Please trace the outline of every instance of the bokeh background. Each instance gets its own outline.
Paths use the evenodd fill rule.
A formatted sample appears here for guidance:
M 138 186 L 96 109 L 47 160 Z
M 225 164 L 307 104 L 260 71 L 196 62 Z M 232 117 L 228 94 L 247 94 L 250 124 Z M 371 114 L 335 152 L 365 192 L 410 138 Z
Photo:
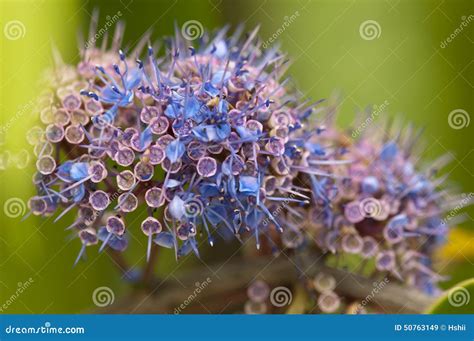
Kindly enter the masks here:
M 95 288 L 105 286 L 112 288 L 117 297 L 129 290 L 106 253 L 98 255 L 89 252 L 89 261 L 71 267 L 80 247 L 78 240 L 69 240 L 64 229 L 73 218 L 69 217 L 59 223 L 34 217 L 21 221 L 21 217 L 7 216 L 2 208 L 13 197 L 25 203 L 34 192 L 31 182 L 34 164 L 19 169 L 14 163 L 21 164 L 26 150 L 32 154 L 25 138 L 26 131 L 36 123 L 37 113 L 33 104 L 38 92 L 37 81 L 42 71 L 52 63 L 51 50 L 56 45 L 67 63 L 78 62 L 77 33 L 86 35 L 93 9 L 100 9 L 99 27 L 118 12 L 126 25 L 125 42 L 136 42 L 146 30 L 152 29 L 154 38 L 172 34 L 176 24 L 179 28 L 188 20 L 197 20 L 207 29 L 215 29 L 227 24 L 235 26 L 243 22 L 249 30 L 259 25 L 262 41 L 277 36 L 271 44 L 280 44 L 292 62 L 289 72 L 295 85 L 304 96 L 315 99 L 327 98 L 336 92 L 342 97 L 338 125 L 348 126 L 353 122 L 356 112 L 386 103 L 387 111 L 378 116 L 396 117 L 424 128 L 425 153 L 423 157 L 426 162 L 437 155 L 450 153 L 454 160 L 444 171 L 450 175 L 448 181 L 465 193 L 473 193 L 474 159 L 473 141 L 474 123 L 468 123 L 474 112 L 474 65 L 473 61 L 474 27 L 474 3 L 470 0 L 313 0 L 155 0 L 80 1 L 68 0 L 0 0 L 0 123 L 1 127 L 0 216 L 0 306 L 20 287 L 30 281 L 27 289 L 2 312 L 7 313 L 78 313 L 94 308 L 91 295 Z M 452 232 L 446 246 L 438 255 L 437 269 L 451 278 L 442 285 L 447 287 L 474 275 L 473 209 L 465 208 L 467 219 Z M 171 254 L 163 252 L 157 265 L 159 274 L 165 276 L 193 265 L 194 258 L 177 265 Z M 140 244 L 129 255 L 131 264 L 143 265 L 143 248 Z M 457 125 L 449 124 L 448 117 L 453 110 L 465 120 Z M 7 153 L 13 161 L 6 167 L 5 160 Z M 215 250 L 213 258 L 218 258 L 220 250 Z M 19 33 L 11 30 L 12 21 Z

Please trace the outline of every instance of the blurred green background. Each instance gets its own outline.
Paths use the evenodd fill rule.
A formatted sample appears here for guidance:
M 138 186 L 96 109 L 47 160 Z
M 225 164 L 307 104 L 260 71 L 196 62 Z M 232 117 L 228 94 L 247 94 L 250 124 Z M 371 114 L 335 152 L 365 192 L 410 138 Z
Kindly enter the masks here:
M 93 9 L 100 9 L 100 26 L 108 15 L 112 16 L 119 12 L 126 25 L 125 42 L 135 42 L 151 26 L 154 38 L 172 34 L 175 22 L 179 27 L 188 20 L 197 20 L 207 29 L 214 29 L 226 24 L 244 23 L 248 30 L 260 24 L 260 36 L 264 42 L 274 35 L 292 62 L 289 72 L 295 85 L 303 95 L 314 99 L 327 98 L 335 91 L 339 91 L 343 98 L 338 123 L 346 127 L 353 121 L 355 112 L 368 106 L 388 103 L 388 112 L 379 116 L 400 117 L 426 129 L 424 136 L 426 143 L 425 153 L 428 160 L 443 153 L 451 153 L 455 160 L 447 168 L 449 180 L 463 192 L 473 193 L 474 160 L 473 143 L 474 123 L 455 130 L 448 123 L 448 114 L 460 108 L 467 119 L 474 113 L 473 84 L 474 3 L 470 0 L 400 0 L 396 1 L 284 0 L 199 0 L 151 1 L 136 0 L 92 1 L 41 0 L 37 1 L 1 0 L 0 75 L 1 149 L 15 156 L 28 147 L 24 134 L 34 124 L 37 114 L 31 104 L 39 92 L 36 84 L 42 70 L 51 64 L 51 45 L 57 45 L 67 63 L 78 63 L 77 32 L 86 34 Z M 80 248 L 78 240 L 70 241 L 64 227 L 69 221 L 54 224 L 49 220 L 31 217 L 20 223 L 21 217 L 7 217 L 2 208 L 0 224 L 0 305 L 7 301 L 16 290 L 31 278 L 33 283 L 3 311 L 9 313 L 74 313 L 93 308 L 91 294 L 98 286 L 109 286 L 117 296 L 128 290 L 106 253 L 99 255 L 89 252 L 89 260 L 73 268 L 72 264 Z M 445 287 L 474 275 L 473 221 L 469 217 L 451 237 L 446 248 L 440 254 L 438 268 L 442 273 L 451 276 Z M 3 207 L 10 198 L 18 198 L 24 202 L 34 193 L 31 181 L 34 166 L 31 162 L 24 170 L 12 166 L 0 171 L 0 203 Z M 174 259 L 165 253 L 158 264 L 159 272 L 164 275 L 177 268 Z M 135 247 L 130 257 L 132 264 L 143 256 L 144 247 Z M 375 23 L 375 36 L 359 28 L 369 20 Z M 10 30 L 13 22 L 18 24 L 19 34 Z M 474 211 L 470 208 L 465 210 L 473 218 Z

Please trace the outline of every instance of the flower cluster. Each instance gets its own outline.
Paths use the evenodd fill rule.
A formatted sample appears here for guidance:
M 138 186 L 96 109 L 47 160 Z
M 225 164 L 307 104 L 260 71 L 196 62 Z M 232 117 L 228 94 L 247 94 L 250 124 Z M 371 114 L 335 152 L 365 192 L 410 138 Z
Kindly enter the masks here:
M 224 29 L 211 37 L 205 36 L 197 49 L 178 36 L 172 41 L 162 57 L 149 46 L 146 58 L 132 61 L 120 49 L 116 57 L 106 50 L 91 49 L 70 77 L 57 83 L 58 88 L 47 104 L 41 119 L 47 126 L 41 139 L 46 147 L 38 155 L 36 183 L 39 194 L 28 202 L 32 213 L 38 215 L 50 215 L 63 208 L 57 219 L 77 207 L 77 218 L 72 226 L 83 244 L 78 261 L 87 246 L 101 242 L 100 250 L 109 247 L 122 252 L 128 245 L 127 229 L 136 227 L 127 225 L 126 215 L 137 210 L 146 209 L 147 217 L 139 224 L 148 241 L 148 257 L 152 243 L 174 249 L 177 257 L 193 252 L 198 254 L 197 236 L 204 233 L 212 246 L 215 231 L 240 238 L 243 233 L 255 235 L 259 247 L 261 235 L 267 235 L 270 229 L 284 231 L 283 217 L 277 219 L 272 212 L 283 201 L 299 204 L 307 203 L 308 196 L 300 193 L 294 181 L 300 172 L 317 173 L 317 166 L 308 165 L 300 130 L 313 107 L 301 102 L 280 78 L 285 68 L 285 57 L 276 50 L 259 51 L 255 30 L 243 41 L 240 29 L 228 38 Z M 293 209 L 293 215 L 303 216 Z M 52 157 L 54 149 L 59 151 Z
M 443 179 L 435 179 L 446 160 L 445 156 L 432 164 L 422 173 L 416 163 L 418 157 L 414 150 L 419 134 L 410 133 L 398 135 L 396 139 L 391 139 L 392 133 L 386 133 L 381 127 L 375 127 L 355 141 L 351 141 L 341 133 L 333 132 L 331 139 L 335 145 L 339 145 L 339 158 L 352 161 L 347 165 L 333 170 L 335 177 L 331 179 L 331 185 L 336 189 L 330 199 L 331 205 L 325 206 L 314 206 L 310 209 L 307 230 L 321 250 L 336 254 L 357 255 L 363 264 L 369 261 L 374 264 L 373 270 L 392 277 L 431 294 L 436 292 L 436 283 L 443 278 L 432 269 L 432 257 L 434 249 L 443 241 L 447 233 L 447 227 L 442 220 L 443 214 L 456 199 L 445 191 L 440 189 Z
M 110 49 L 92 47 L 82 50 L 82 61 L 75 67 L 60 62 L 50 79 L 52 91 L 41 98 L 41 119 L 46 129 L 36 127 L 29 132 L 28 139 L 35 147 L 37 174 L 33 177 L 38 193 L 28 203 L 34 215 L 50 216 L 58 212 L 55 221 L 74 209 L 78 214 L 69 229 L 75 232 L 82 244 L 77 263 L 89 245 L 100 244 L 99 251 L 107 247 L 123 252 L 128 246 L 129 229 L 141 229 L 148 243 L 147 257 L 153 244 L 173 249 L 177 258 L 193 252 L 199 256 L 199 236 L 204 235 L 212 246 L 217 233 L 224 238 L 254 236 L 258 249 L 264 237 L 274 248 L 281 242 L 285 248 L 297 249 L 306 244 L 305 237 L 313 238 L 320 250 L 328 254 L 354 254 L 375 263 L 375 270 L 432 293 L 440 277 L 431 268 L 432 252 L 446 234 L 447 227 L 441 221 L 443 192 L 438 189 L 434 169 L 425 174 L 418 171 L 412 151 L 416 139 L 409 134 L 392 140 L 380 137 L 369 129 L 355 141 L 348 140 L 331 124 L 327 127 L 314 125 L 314 120 L 308 120 L 315 105 L 301 99 L 282 77 L 286 68 L 286 58 L 276 48 L 261 51 L 256 29 L 243 39 L 241 27 L 229 36 L 226 28 L 211 36 L 205 34 L 196 47 L 178 35 L 169 41 L 162 55 L 150 46 L 142 53 L 147 36 L 133 51 L 126 53 L 119 49 L 123 32 L 120 26 Z M 320 310 L 333 312 L 339 308 L 339 299 L 332 289 L 321 293 Z M 137 226 L 126 218 L 131 212 L 147 212 Z

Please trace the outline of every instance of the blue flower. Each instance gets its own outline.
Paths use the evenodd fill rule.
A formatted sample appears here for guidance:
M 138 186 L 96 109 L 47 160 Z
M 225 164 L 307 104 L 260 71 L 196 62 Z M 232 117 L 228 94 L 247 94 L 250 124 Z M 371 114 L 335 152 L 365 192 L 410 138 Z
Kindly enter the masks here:
M 166 150 L 166 155 L 171 162 L 174 163 L 178 161 L 184 154 L 186 150 L 185 144 L 178 139 L 176 139 L 167 145 Z
M 100 228 L 99 228 L 97 236 L 99 240 L 107 244 L 107 246 L 108 246 L 114 250 L 121 252 L 125 250 L 127 250 L 126 249 L 128 245 L 128 240 L 125 235 L 121 236 L 116 235 L 108 232 L 105 226 L 104 226 Z
M 229 123 L 221 123 L 223 124 L 208 125 L 202 124 L 194 128 L 193 131 L 194 136 L 200 141 L 205 142 L 219 142 L 224 140 L 229 137 L 231 130 Z
M 256 177 L 248 176 L 240 176 L 239 181 L 239 192 L 248 195 L 257 195 L 259 190 L 260 186 L 258 179 Z

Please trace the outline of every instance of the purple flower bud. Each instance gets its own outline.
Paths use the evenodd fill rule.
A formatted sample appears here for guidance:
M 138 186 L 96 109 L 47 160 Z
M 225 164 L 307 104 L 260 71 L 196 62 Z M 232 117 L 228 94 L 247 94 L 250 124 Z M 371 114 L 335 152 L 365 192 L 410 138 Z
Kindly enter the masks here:
M 253 133 L 257 134 L 262 132 L 263 130 L 263 126 L 259 121 L 253 120 L 248 120 L 245 125 L 246 128 Z
M 107 176 L 107 170 L 103 163 L 99 161 L 95 161 L 91 163 L 91 164 L 88 171 L 91 176 L 90 180 L 95 183 L 99 183 L 103 181 Z
M 192 222 L 186 222 L 182 224 L 177 228 L 177 236 L 180 240 L 185 241 L 189 239 L 190 237 L 194 237 L 195 236 L 197 232 L 196 227 Z
M 159 117 L 160 113 L 157 107 L 151 106 L 147 106 L 142 109 L 140 114 L 140 118 L 142 122 L 147 124 L 151 122 L 154 119 Z M 156 134 L 158 133 L 153 132 Z
M 127 147 L 121 147 L 123 148 L 119 148 L 115 157 L 117 163 L 122 166 L 128 166 L 132 164 L 135 158 L 135 154 L 134 154 L 133 150 Z
M 342 237 L 342 238 L 341 244 L 342 250 L 348 253 L 354 254 L 358 254 L 362 252 L 363 246 L 363 241 L 361 237 L 355 234 L 347 234 Z
M 89 118 L 85 112 L 86 111 L 82 110 L 78 109 L 79 110 L 74 110 L 71 114 L 71 124 L 76 125 L 82 125 L 84 126 L 88 124 L 89 122 Z
M 151 120 L 150 122 L 151 132 L 156 135 L 163 135 L 168 129 L 170 124 L 167 118 L 163 116 L 159 116 L 161 117 L 156 117 Z
M 153 188 L 148 189 L 145 194 L 145 199 L 148 206 L 154 208 L 162 206 L 164 203 L 164 199 L 162 195 L 162 191 L 160 188 L 156 187 L 151 187 Z
M 72 144 L 77 144 L 81 143 L 84 139 L 85 135 L 83 130 L 80 126 L 76 125 L 71 125 L 66 128 L 65 133 L 65 137 L 66 141 Z
M 392 251 L 382 251 L 377 254 L 375 261 L 376 261 L 376 268 L 380 271 L 391 271 L 395 269 L 395 253 Z
M 46 201 L 44 199 L 36 197 L 32 197 L 28 202 L 28 206 L 31 211 L 34 215 L 40 215 L 44 213 L 46 211 L 47 207 Z
M 93 100 L 86 100 L 84 106 L 86 110 L 87 113 L 92 116 L 97 115 L 101 112 L 103 111 L 103 109 L 101 103 Z
M 170 163 L 172 162 L 167 158 L 165 158 L 162 163 L 161 166 L 163 169 L 163 170 L 172 174 L 178 173 L 180 171 L 182 164 L 181 160 L 174 163 Z
M 322 312 L 327 313 L 332 313 L 336 312 L 339 308 L 341 303 L 340 300 L 339 296 L 333 292 L 323 292 L 318 298 L 317 303 Z
M 65 126 L 70 122 L 71 118 L 71 116 L 66 110 L 62 109 L 57 109 L 54 113 L 54 124 L 58 126 Z
M 134 174 L 136 178 L 140 181 L 145 182 L 150 180 L 153 176 L 154 172 L 154 168 L 152 164 L 148 162 L 139 161 L 135 166 L 134 169 Z
M 107 220 L 106 224 L 106 228 L 109 233 L 119 236 L 122 236 L 125 232 L 125 224 L 123 220 L 120 217 L 116 216 L 110 216 Z
M 87 229 L 83 229 L 78 232 L 78 235 L 82 243 L 87 246 L 97 244 L 98 240 L 95 229 L 90 228 L 85 228 Z
M 196 168 L 199 175 L 205 177 L 211 177 L 215 175 L 217 170 L 217 164 L 215 159 L 210 157 L 202 157 L 198 162 Z
M 161 146 L 157 145 L 152 145 L 154 146 L 150 146 L 149 151 L 149 156 L 148 154 L 150 164 L 155 165 L 162 163 L 165 158 L 165 152 L 163 148 Z
M 275 112 L 271 114 L 270 121 L 269 121 L 271 126 L 274 127 L 288 127 L 292 121 L 291 116 L 284 112 Z
M 285 148 L 284 143 L 278 138 L 273 138 L 265 145 L 265 149 L 270 153 L 276 156 L 282 156 L 284 152 Z
M 360 208 L 360 204 L 358 201 L 354 201 L 345 205 L 344 211 L 344 215 L 348 221 L 354 224 L 359 222 L 363 220 L 364 218 Z
M 46 129 L 46 136 L 47 140 L 53 143 L 56 143 L 61 141 L 64 137 L 64 127 L 53 124 L 50 124 Z
M 110 203 L 110 201 L 109 197 L 107 193 L 101 190 L 99 190 L 90 194 L 89 201 L 90 204 L 94 210 L 98 211 L 102 211 L 106 209 Z
M 159 138 L 158 139 L 156 143 L 162 147 L 162 148 L 166 149 L 166 148 L 171 142 L 175 140 L 173 136 L 169 135 L 164 135 Z
M 62 103 L 65 109 L 69 111 L 73 111 L 79 109 L 81 105 L 81 100 L 79 96 L 73 94 L 69 94 L 63 98 Z
M 141 224 L 141 228 L 143 232 L 146 236 L 148 236 L 159 233 L 162 231 L 162 226 L 160 222 L 156 219 L 153 217 L 147 217 Z
M 136 196 L 132 193 L 123 193 L 118 197 L 118 201 L 120 209 L 123 212 L 132 212 L 137 209 L 138 205 L 138 200 Z
M 34 153 L 36 157 L 40 157 L 46 155 L 51 155 L 53 152 L 53 146 L 51 143 L 47 142 L 41 142 L 37 144 L 34 149 Z
M 329 275 L 322 272 L 319 272 L 315 277 L 312 282 L 314 287 L 319 293 L 332 292 L 336 287 L 336 282 L 335 278 Z
M 369 236 L 367 236 L 363 238 L 363 245 L 362 249 L 361 254 L 364 258 L 371 258 L 375 256 L 377 254 L 378 250 L 378 245 L 375 239 Z
M 363 179 L 361 184 L 362 192 L 367 193 L 365 194 L 371 195 L 377 192 L 379 188 L 379 184 L 378 179 L 374 176 L 368 176 Z
M 247 294 L 251 301 L 256 302 L 263 302 L 268 299 L 270 291 L 269 287 L 264 281 L 260 280 L 255 280 L 257 281 L 252 282 L 248 288 L 247 290 Z
M 187 154 L 189 158 L 195 161 L 197 161 L 203 157 L 207 154 L 206 145 L 203 143 L 199 141 L 191 141 L 188 145 L 187 150 Z
M 136 183 L 136 179 L 134 173 L 129 170 L 125 170 L 121 172 L 116 176 L 117 185 L 121 190 L 126 191 L 130 190 L 135 184 Z

